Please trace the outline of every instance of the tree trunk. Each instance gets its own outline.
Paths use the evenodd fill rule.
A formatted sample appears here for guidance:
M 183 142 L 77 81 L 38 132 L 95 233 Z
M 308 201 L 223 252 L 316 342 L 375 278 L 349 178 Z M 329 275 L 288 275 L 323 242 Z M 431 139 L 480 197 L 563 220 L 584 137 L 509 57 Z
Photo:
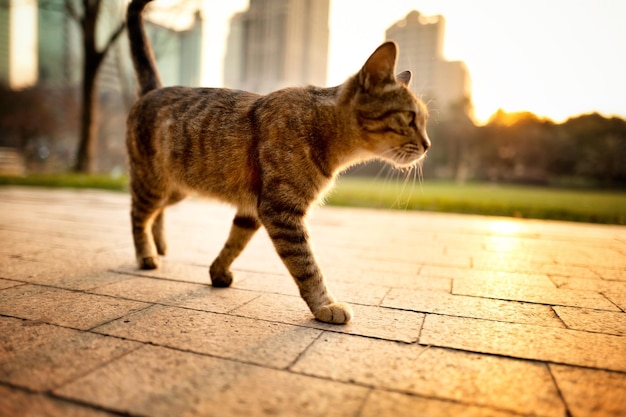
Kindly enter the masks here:
M 75 172 L 86 173 L 92 173 L 95 169 L 95 162 L 97 143 L 97 109 L 98 105 L 97 94 L 96 77 L 99 63 L 94 62 L 93 57 L 88 58 L 86 53 L 84 60 L 83 82 L 81 99 L 82 103 L 80 123 L 80 131 L 79 144 L 74 169 Z

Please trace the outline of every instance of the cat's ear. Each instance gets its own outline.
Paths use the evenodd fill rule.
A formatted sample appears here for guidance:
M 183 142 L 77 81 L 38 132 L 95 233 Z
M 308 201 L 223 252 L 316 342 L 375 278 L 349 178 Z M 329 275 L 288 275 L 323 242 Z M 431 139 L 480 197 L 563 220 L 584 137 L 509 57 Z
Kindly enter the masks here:
M 407 70 L 400 73 L 396 75 L 396 79 L 407 88 L 409 87 L 411 81 L 412 75 L 411 71 Z
M 378 47 L 368 59 L 362 68 L 360 73 L 362 86 L 367 90 L 384 83 L 393 82 L 398 49 L 395 43 L 390 41 L 385 43 Z

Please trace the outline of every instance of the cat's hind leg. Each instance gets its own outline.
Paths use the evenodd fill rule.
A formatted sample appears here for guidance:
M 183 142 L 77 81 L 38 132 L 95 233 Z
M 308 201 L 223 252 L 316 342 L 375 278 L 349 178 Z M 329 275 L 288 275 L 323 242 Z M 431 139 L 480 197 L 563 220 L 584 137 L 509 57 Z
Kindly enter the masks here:
M 163 209 L 168 198 L 168 194 L 165 190 L 154 187 L 154 183 L 145 183 L 131 173 L 130 189 L 131 193 L 131 220 L 132 230 L 137 262 L 140 269 L 157 269 L 160 265 L 159 250 L 165 250 L 164 246 L 158 249 L 153 230 L 158 233 L 160 244 L 164 243 L 163 232 Z
M 156 247 L 158 255 L 162 256 L 167 254 L 167 242 L 165 230 L 165 224 L 164 217 L 165 207 L 162 207 L 157 213 L 152 225 L 152 233 Z M 178 202 L 182 200 L 186 197 L 183 193 L 175 192 L 170 195 L 165 204 L 169 206 Z
M 235 217 L 227 241 L 217 257 L 211 265 L 209 271 L 213 287 L 227 287 L 231 285 L 233 280 L 233 276 L 230 267 L 233 262 L 239 255 L 262 224 L 257 217 L 242 212 L 238 212 Z

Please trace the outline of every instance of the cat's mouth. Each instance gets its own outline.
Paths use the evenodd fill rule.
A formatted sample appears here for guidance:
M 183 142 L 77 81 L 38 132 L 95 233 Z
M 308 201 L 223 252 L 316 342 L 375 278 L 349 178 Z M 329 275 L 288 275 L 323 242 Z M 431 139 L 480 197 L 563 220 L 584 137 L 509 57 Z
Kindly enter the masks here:
M 427 150 L 415 143 L 411 142 L 395 148 L 393 150 L 393 155 L 392 162 L 396 167 L 401 168 L 409 167 L 415 165 L 426 157 Z

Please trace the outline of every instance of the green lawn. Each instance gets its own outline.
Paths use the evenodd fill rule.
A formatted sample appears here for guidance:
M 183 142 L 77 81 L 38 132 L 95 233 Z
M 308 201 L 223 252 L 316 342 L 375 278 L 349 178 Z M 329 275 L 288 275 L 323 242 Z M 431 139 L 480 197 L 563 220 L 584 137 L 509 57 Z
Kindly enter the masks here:
M 327 201 L 332 205 L 385 208 L 408 210 L 421 210 L 492 215 L 616 224 L 626 224 L 626 192 L 560 189 L 541 187 L 471 183 L 459 186 L 455 183 L 425 180 L 422 184 L 410 182 L 364 178 L 343 177 L 338 180 L 335 191 L 331 193 Z
M 426 180 L 421 184 L 417 182 L 351 177 L 341 177 L 327 199 L 327 203 L 333 205 L 408 210 L 420 210 L 491 215 L 615 224 L 626 224 L 626 191 L 601 191 L 474 183 L 460 185 L 450 182 Z M 52 187 L 94 188 L 123 191 L 127 189 L 127 177 L 113 178 L 106 175 L 96 175 L 58 174 L 21 177 L 8 177 L 0 176 L 0 185 L 30 185 Z
M 24 177 L 8 176 L 0 176 L 0 185 L 17 185 L 65 188 L 81 188 L 102 189 L 119 191 L 123 191 L 127 189 L 128 178 L 124 176 L 114 177 L 103 174 L 96 174 L 92 175 L 68 173 L 62 174 L 32 174 Z

